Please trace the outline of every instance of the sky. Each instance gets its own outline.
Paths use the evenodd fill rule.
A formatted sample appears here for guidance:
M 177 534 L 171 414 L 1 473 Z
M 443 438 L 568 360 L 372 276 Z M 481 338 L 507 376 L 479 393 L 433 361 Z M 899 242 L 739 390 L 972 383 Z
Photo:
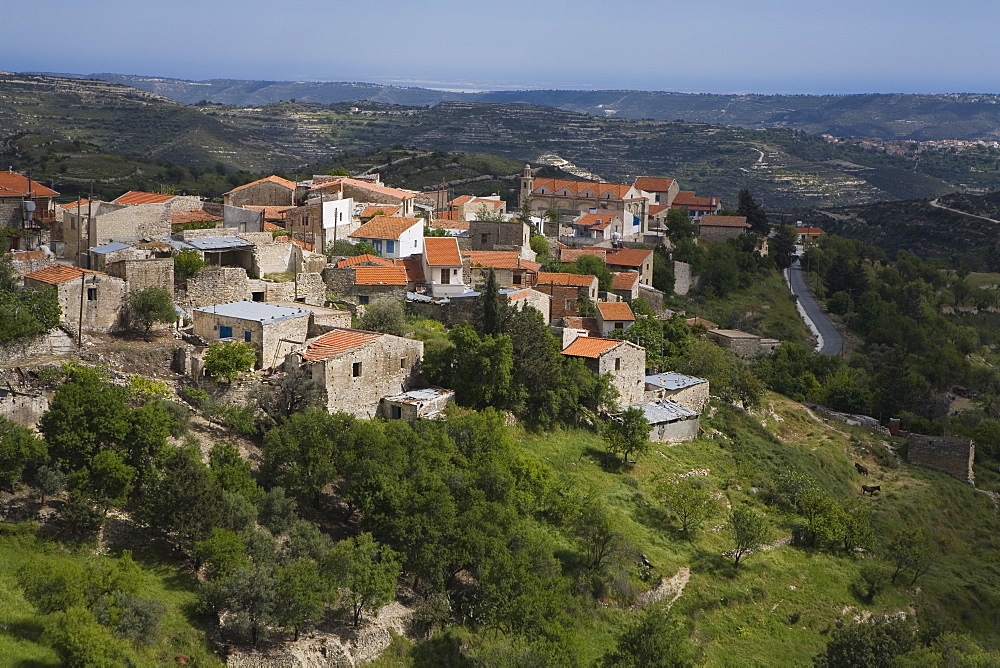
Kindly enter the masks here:
M 464 90 L 529 88 L 669 90 L 688 92 L 824 93 L 898 92 L 903 93 L 1000 92 L 1000 41 L 996 37 L 1000 8 L 998 0 L 954 0 L 944 3 L 925 0 L 701 0 L 697 2 L 557 0 L 414 0 L 282 2 L 278 0 L 174 0 L 166 3 L 143 0 L 29 0 L 6 12 L 0 27 L 0 70 L 20 72 L 117 73 L 192 79 L 226 78 L 265 80 L 363 81 Z

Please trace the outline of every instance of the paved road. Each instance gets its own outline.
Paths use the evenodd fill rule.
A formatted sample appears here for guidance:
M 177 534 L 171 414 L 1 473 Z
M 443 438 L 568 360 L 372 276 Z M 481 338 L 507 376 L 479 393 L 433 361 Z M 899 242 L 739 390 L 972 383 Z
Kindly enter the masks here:
M 823 310 L 806 287 L 804 275 L 797 260 L 789 270 L 789 278 L 791 290 L 798 298 L 799 303 L 814 326 L 814 334 L 818 333 L 820 341 L 818 352 L 828 355 L 840 355 L 843 349 L 843 339 Z

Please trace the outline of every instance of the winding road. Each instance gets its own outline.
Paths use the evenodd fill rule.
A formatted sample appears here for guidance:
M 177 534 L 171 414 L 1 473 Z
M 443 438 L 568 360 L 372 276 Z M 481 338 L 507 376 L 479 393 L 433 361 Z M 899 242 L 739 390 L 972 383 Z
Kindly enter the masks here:
M 826 355 L 838 355 L 842 353 L 844 344 L 843 339 L 826 314 L 809 291 L 806 285 L 800 264 L 798 260 L 788 269 L 788 280 L 791 291 L 798 299 L 799 312 L 818 340 L 816 351 Z

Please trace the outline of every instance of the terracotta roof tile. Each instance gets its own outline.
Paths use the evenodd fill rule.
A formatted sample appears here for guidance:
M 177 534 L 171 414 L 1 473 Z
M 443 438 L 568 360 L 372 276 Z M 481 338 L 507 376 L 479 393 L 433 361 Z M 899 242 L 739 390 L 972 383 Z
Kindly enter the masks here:
M 266 182 L 269 182 L 277 184 L 290 190 L 295 190 L 296 184 L 291 181 L 275 175 L 273 175 L 236 187 L 224 194 L 228 194 L 239 191 L 252 186 Z
M 405 270 L 407 283 L 423 283 L 425 279 L 421 260 L 412 258 L 396 259 L 394 266 L 401 267 Z
M 355 266 L 355 285 L 390 285 L 405 286 L 407 283 L 407 275 L 404 267 L 393 266 L 389 267 L 377 266 Z
M 708 329 L 714 329 L 719 328 L 717 324 L 709 320 L 698 317 L 694 317 L 685 320 L 685 324 L 689 326 L 703 325 Z
M 800 235 L 804 234 L 808 236 L 814 237 L 818 237 L 824 233 L 821 228 L 807 227 L 796 227 L 796 233 Z
M 541 263 L 519 258 L 518 251 L 463 251 L 462 255 L 469 258 L 471 266 L 487 267 L 497 269 L 514 269 L 521 268 L 537 272 L 541 267 Z
M 462 266 L 462 259 L 457 240 L 453 237 L 429 237 L 424 239 L 424 255 L 427 265 L 433 267 L 458 267 Z
M 634 321 L 635 317 L 628 303 L 624 302 L 597 302 L 597 308 L 601 318 L 605 321 Z
M 451 211 L 437 212 L 435 215 L 438 219 L 446 221 L 459 221 L 459 212 L 456 210 L 449 210 Z
M 56 264 L 42 269 L 37 270 L 25 275 L 24 278 L 30 279 L 55 285 L 65 283 L 72 280 L 77 279 L 86 274 L 99 274 L 103 275 L 103 272 L 95 271 L 67 265 Z
M 546 272 L 539 272 L 536 281 L 536 285 L 555 285 L 585 287 L 590 287 L 596 279 L 596 276 L 566 273 Z
M 336 179 L 312 186 L 311 190 L 323 190 L 328 189 L 341 190 L 345 184 L 369 191 L 397 198 L 403 200 L 416 197 L 416 193 L 374 184 L 359 180 L 346 177 L 341 177 Z
M 337 328 L 318 337 L 307 344 L 302 352 L 303 359 L 313 362 L 329 359 L 363 346 L 385 336 L 379 333 L 341 328 Z
M 283 231 L 285 229 L 269 221 L 265 221 L 263 225 L 263 231 L 266 232 Z
M 433 229 L 441 229 L 466 231 L 470 229 L 470 223 L 467 221 L 458 220 L 457 218 L 441 218 L 439 217 L 428 224 Z M 446 213 L 450 213 L 457 214 L 457 212 L 443 212 Z M 435 214 L 440 216 L 443 214 Z
M 411 217 L 376 216 L 348 236 L 352 238 L 365 239 L 390 239 L 397 240 L 407 230 L 416 225 L 422 225 L 423 221 L 417 218 Z
M 586 214 L 571 224 L 575 226 L 588 227 L 595 229 L 604 230 L 616 219 L 621 220 L 620 216 L 609 213 L 596 213 L 594 214 Z
M 467 203 L 472 201 L 476 197 L 469 195 L 463 195 L 459 196 L 448 202 L 448 206 L 454 206 L 456 207 Z
M 720 206 L 719 198 L 713 197 L 702 197 L 696 196 L 694 191 L 680 191 L 671 203 L 675 207 L 679 205 L 684 207 L 699 208 L 712 208 Z
M 618 249 L 607 253 L 605 260 L 607 265 L 636 267 L 640 267 L 647 261 L 651 259 L 653 251 L 649 250 L 635 249 Z
M 362 211 L 360 215 L 361 218 L 370 218 L 377 215 L 394 216 L 400 212 L 401 206 L 397 205 L 389 205 L 380 204 L 376 205 L 367 205 Z
M 75 209 L 79 203 L 81 210 L 88 205 L 89 200 L 81 199 L 76 201 L 61 205 L 60 208 L 66 210 Z
M 628 271 L 630 272 L 619 272 L 613 274 L 612 283 L 612 290 L 630 290 L 634 289 L 638 282 L 640 276 L 638 272 Z
M 218 222 L 224 219 L 201 209 L 186 211 L 179 211 L 171 213 L 171 224 L 182 224 L 192 222 Z
M 651 177 L 638 177 L 635 182 L 635 188 L 648 192 L 664 192 L 668 191 L 675 181 L 669 178 Z
M 597 358 L 624 342 L 621 341 L 596 337 L 578 337 L 563 350 L 561 354 L 577 357 Z
M 706 215 L 700 219 L 700 226 L 728 227 L 737 227 L 750 228 L 745 216 L 734 216 Z
M 2 194 L 5 196 L 22 196 L 28 194 L 32 197 L 54 197 L 59 195 L 59 193 L 47 187 L 16 172 L 10 171 L 0 171 L 0 189 L 11 192 Z
M 667 205 L 657 204 L 650 204 L 647 213 L 651 216 L 655 216 L 660 213 L 668 209 Z
M 156 203 L 164 203 L 175 197 L 174 195 L 136 191 L 130 191 L 115 199 L 112 203 L 119 204 L 134 205 Z
M 286 217 L 286 212 L 294 207 L 285 206 L 259 205 L 245 205 L 241 207 L 250 210 L 259 211 L 263 211 L 265 220 L 284 220 Z
M 296 239 L 289 239 L 290 243 L 294 244 L 307 250 L 311 251 L 315 251 L 315 245 L 307 243 L 303 241 Z
M 336 264 L 337 268 L 344 268 L 369 263 L 380 266 L 387 267 L 391 267 L 395 266 L 392 261 L 370 254 L 362 254 L 354 257 L 349 257 L 339 260 Z
M 557 193 L 565 189 L 572 195 L 577 196 L 588 190 L 597 198 L 606 199 L 604 195 L 610 192 L 614 199 L 620 200 L 625 198 L 631 188 L 629 185 L 608 183 L 548 178 L 536 178 L 533 182 L 533 190 L 544 188 L 548 193 Z

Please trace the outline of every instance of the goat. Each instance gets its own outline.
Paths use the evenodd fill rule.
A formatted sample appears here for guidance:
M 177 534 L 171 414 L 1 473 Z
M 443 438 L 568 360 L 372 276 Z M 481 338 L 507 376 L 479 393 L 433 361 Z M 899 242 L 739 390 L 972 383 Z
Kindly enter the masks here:
M 874 486 L 862 485 L 862 491 L 863 495 L 867 493 L 874 497 L 874 493 L 881 490 L 881 486 L 879 485 Z
M 869 471 L 866 467 L 859 463 L 854 463 L 854 467 L 855 467 L 859 474 L 867 476 L 869 475 Z

